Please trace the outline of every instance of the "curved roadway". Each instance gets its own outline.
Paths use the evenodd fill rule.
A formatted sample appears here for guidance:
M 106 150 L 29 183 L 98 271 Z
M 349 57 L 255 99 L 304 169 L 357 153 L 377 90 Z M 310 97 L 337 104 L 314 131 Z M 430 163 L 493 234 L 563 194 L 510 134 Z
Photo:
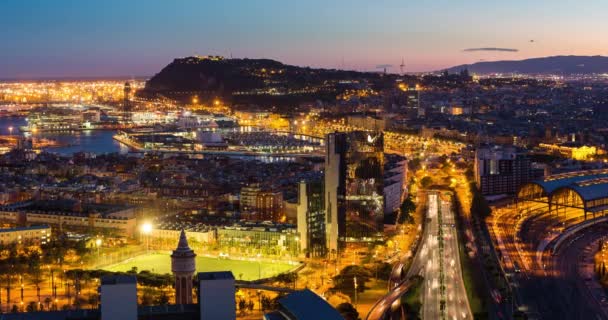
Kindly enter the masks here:
M 592 282 L 597 281 L 593 275 L 585 275 L 581 272 L 585 262 L 584 258 L 594 255 L 592 250 L 587 248 L 608 234 L 608 224 L 604 224 L 587 229 L 577 234 L 570 243 L 566 244 L 550 261 L 549 279 L 554 282 L 556 301 L 553 303 L 559 305 L 548 318 L 553 319 L 608 319 L 605 302 L 602 304 L 598 292 L 594 292 L 591 288 Z
M 559 231 L 563 226 L 561 222 L 556 221 L 556 217 L 543 213 L 520 218 L 516 212 L 500 212 L 494 218 L 492 230 L 496 241 L 503 254 L 503 262 L 505 270 L 510 273 L 520 309 L 528 314 L 529 319 L 608 319 L 608 314 L 604 310 L 608 305 L 599 298 L 597 292 L 592 292 L 588 289 L 588 285 L 595 281 L 593 277 L 581 276 L 580 266 L 586 247 L 608 234 L 608 223 L 599 224 L 582 230 L 571 237 L 553 257 L 546 251 L 537 254 L 536 250 L 548 250 L 550 246 L 540 246 L 542 242 L 548 241 L 547 237 Z M 574 225 L 581 221 L 581 217 L 571 217 L 565 221 L 565 225 Z M 545 266 L 540 266 L 532 256 L 541 254 L 544 258 Z M 516 272 L 515 263 L 519 265 L 521 272 Z M 523 225 L 522 230 L 516 226 Z

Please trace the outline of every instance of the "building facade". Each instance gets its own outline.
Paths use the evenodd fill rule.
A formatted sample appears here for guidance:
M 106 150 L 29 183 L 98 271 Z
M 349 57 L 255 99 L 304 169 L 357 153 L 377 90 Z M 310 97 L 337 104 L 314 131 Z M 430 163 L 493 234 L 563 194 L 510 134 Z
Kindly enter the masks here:
M 300 240 L 300 244 L 301 252 L 305 253 L 307 257 L 325 257 L 327 254 L 327 246 L 325 224 L 325 213 L 324 190 L 322 181 L 301 181 L 298 187 L 297 218 L 297 228 Z
M 197 277 L 199 282 L 198 298 L 200 311 L 200 320 L 232 320 L 236 319 L 235 283 L 235 279 L 231 271 L 221 271 L 219 272 L 204 272 L 198 273 Z
M 475 156 L 474 170 L 477 186 L 483 195 L 515 194 L 520 186 L 533 180 L 538 178 L 543 175 L 542 170 L 536 170 L 532 168 L 531 160 L 527 157 L 525 153 L 512 146 L 485 146 L 476 149 Z
M 50 240 L 51 232 L 51 227 L 44 225 L 37 225 L 39 226 L 21 227 L 12 228 L 4 229 L 0 229 L 0 245 L 13 244 L 13 243 L 20 244 L 46 244 Z
M 293 257 L 299 255 L 299 237 L 295 226 L 289 225 L 266 223 L 245 223 L 232 226 L 221 227 L 217 229 L 216 239 L 218 247 L 224 252 L 239 254 L 259 254 L 283 256 L 288 254 Z
M 274 190 L 267 188 L 262 188 L 259 183 L 253 183 L 241 188 L 240 199 L 241 210 L 245 213 L 249 220 L 261 221 L 284 222 L 286 221 L 283 199 L 283 195 L 281 191 Z
M 149 234 L 150 239 L 157 242 L 163 243 L 171 241 L 171 245 L 174 245 L 174 240 L 179 238 L 182 230 L 185 230 L 189 243 L 209 244 L 215 242 L 215 228 L 209 226 L 193 224 L 180 224 L 166 223 L 155 226 Z
M 37 201 L 31 202 L 22 202 L 0 207 L 0 220 L 15 223 L 42 224 L 56 226 L 61 229 L 65 227 L 78 228 L 93 228 L 111 229 L 116 230 L 129 237 L 133 236 L 137 225 L 133 207 L 116 206 L 110 205 L 93 205 L 75 206 L 53 205 L 61 201 L 45 201 L 41 202 Z
M 261 191 L 261 192 L 257 194 L 256 199 L 256 204 L 255 209 L 257 220 L 262 221 L 285 222 L 286 219 L 284 209 L 283 200 L 283 196 L 282 192 L 278 191 L 271 190 Z
M 384 173 L 384 186 L 383 190 L 384 202 L 384 214 L 390 214 L 399 209 L 405 194 L 405 186 L 407 171 L 407 161 L 404 157 L 390 154 L 392 155 L 386 155 L 386 159 Z
M 137 280 L 135 276 L 123 275 L 118 275 L 114 276 L 105 276 L 101 278 L 101 284 L 99 289 L 101 306 L 101 320 L 113 320 L 117 319 L 132 320 L 138 319 Z
M 259 183 L 251 183 L 241 188 L 240 197 L 240 209 L 246 211 L 255 208 L 257 199 L 257 195 L 261 192 L 261 187 Z

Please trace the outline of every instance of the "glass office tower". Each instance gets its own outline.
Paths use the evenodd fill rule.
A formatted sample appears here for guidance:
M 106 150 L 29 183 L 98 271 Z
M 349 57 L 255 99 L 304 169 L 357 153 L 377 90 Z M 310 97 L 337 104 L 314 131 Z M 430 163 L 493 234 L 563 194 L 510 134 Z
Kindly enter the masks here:
M 383 139 L 383 133 L 367 131 L 329 133 L 326 142 L 325 181 L 326 231 L 329 251 L 338 250 L 338 246 L 342 246 L 349 242 L 372 242 L 382 237 L 384 208 L 383 191 L 384 160 Z

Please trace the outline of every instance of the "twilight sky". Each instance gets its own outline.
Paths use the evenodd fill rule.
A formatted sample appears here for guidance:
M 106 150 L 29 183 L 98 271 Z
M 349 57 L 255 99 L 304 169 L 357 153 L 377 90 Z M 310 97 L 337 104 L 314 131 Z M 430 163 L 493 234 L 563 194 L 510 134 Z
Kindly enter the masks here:
M 0 78 L 21 78 L 81 76 L 129 76 L 152 75 L 176 57 L 211 54 L 254 58 L 265 57 L 296 65 L 364 70 L 376 70 L 376 66 L 388 64 L 395 66 L 388 71 L 398 72 L 401 59 L 405 59 L 406 71 L 429 71 L 464 63 L 568 54 L 589 55 L 608 55 L 607 19 L 608 1 L 604 0 L 352 0 L 0 0 Z

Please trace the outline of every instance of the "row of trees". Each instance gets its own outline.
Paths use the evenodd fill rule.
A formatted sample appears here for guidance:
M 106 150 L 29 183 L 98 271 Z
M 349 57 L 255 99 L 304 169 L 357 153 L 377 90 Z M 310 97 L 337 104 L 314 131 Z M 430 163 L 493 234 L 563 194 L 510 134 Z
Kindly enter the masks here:
M 364 292 L 366 288 L 366 283 L 371 279 L 373 275 L 367 268 L 357 265 L 349 265 L 341 270 L 339 274 L 333 277 L 334 283 L 334 289 L 348 294 L 354 297 L 355 289 L 355 277 L 356 279 L 357 288 L 356 289 L 358 293 Z
M 406 198 L 402 203 L 400 207 L 400 213 L 398 221 L 399 224 L 407 223 L 410 224 L 414 223 L 413 213 L 414 214 L 416 210 L 416 205 L 413 200 L 411 196 L 408 192 L 408 196 Z
M 473 216 L 482 220 L 482 221 L 491 214 L 491 209 L 488 204 L 485 198 L 481 193 L 477 187 L 475 182 L 471 181 L 469 184 L 469 187 L 472 194 L 472 199 L 470 211 Z
M 0 265 L 7 265 L 14 266 L 25 265 L 34 263 L 53 264 L 58 264 L 62 266 L 64 262 L 72 263 L 78 261 L 90 251 L 86 246 L 86 240 L 77 241 L 67 240 L 62 236 L 39 246 L 13 243 L 5 244 L 0 244 Z
M 115 272 L 99 269 L 93 269 L 89 270 L 83 269 L 73 269 L 66 271 L 67 277 L 72 279 L 84 281 L 84 280 L 99 279 L 104 276 L 115 275 L 136 275 L 138 284 L 145 287 L 162 288 L 173 285 L 174 279 L 171 274 L 163 274 L 153 273 L 147 270 L 138 271 L 137 267 L 133 267 L 132 269 L 126 272 Z

